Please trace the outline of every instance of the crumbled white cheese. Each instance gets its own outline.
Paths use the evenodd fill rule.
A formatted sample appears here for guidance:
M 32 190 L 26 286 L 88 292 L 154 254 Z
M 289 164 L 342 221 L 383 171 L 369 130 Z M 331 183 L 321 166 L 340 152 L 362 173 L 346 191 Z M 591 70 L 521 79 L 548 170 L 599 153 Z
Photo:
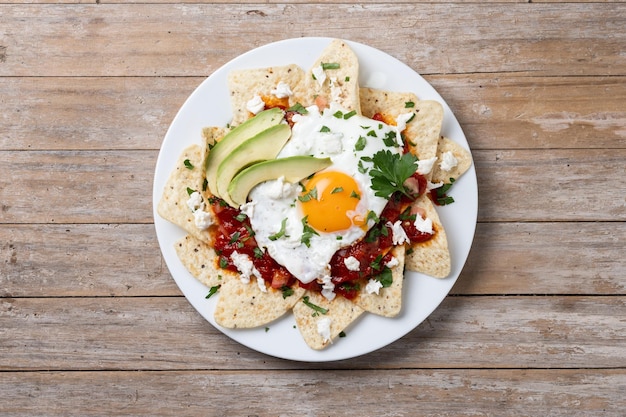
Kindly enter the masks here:
M 417 230 L 423 233 L 432 234 L 434 233 L 432 226 L 432 220 L 429 218 L 423 218 L 419 215 L 417 215 L 414 224 Z
M 398 265 L 399 265 L 399 261 L 396 257 L 392 257 L 385 265 L 387 267 L 391 269 Z
M 358 259 L 353 256 L 344 259 L 344 263 L 347 269 L 351 271 L 359 271 L 360 267 L 360 263 Z
M 417 172 L 422 175 L 426 175 L 430 173 L 431 172 L 435 162 L 437 161 L 437 157 L 436 156 L 428 159 L 419 160 L 418 163 L 418 167 Z
M 407 112 L 409 113 L 404 113 L 399 115 L 396 119 L 396 127 L 399 132 L 401 132 L 405 130 L 406 129 L 406 125 L 409 120 L 414 117 L 415 113 L 413 112 Z
M 296 191 L 296 185 L 284 181 L 285 179 L 283 175 L 274 181 L 268 183 L 268 186 L 266 191 L 266 195 L 271 198 L 276 200 L 288 198 L 295 197 Z
M 277 97 L 278 98 L 283 98 L 291 96 L 293 93 L 289 85 L 281 81 L 282 82 L 279 82 L 276 88 L 272 90 L 271 89 L 271 94 Z
M 331 301 L 335 298 L 336 294 L 334 293 L 335 285 L 332 281 L 332 279 L 330 275 L 325 275 L 322 279 L 322 289 L 321 293 L 324 297 L 330 301 Z
M 253 217 L 254 211 L 254 207 L 257 203 L 254 201 L 250 201 L 240 206 L 240 211 L 244 214 L 249 218 Z
M 394 223 L 388 222 L 386 224 L 387 226 L 392 228 L 392 240 L 394 245 L 400 245 L 409 242 L 409 239 L 405 231 L 402 227 L 402 222 L 403 221 L 399 220 Z
M 442 156 L 442 161 L 440 164 L 440 168 L 445 171 L 449 171 L 458 165 L 458 161 L 450 151 L 446 151 Z
M 198 191 L 194 191 L 189 197 L 186 204 L 192 212 L 194 212 L 199 209 L 202 209 L 204 206 L 203 200 L 201 195 Z
M 322 337 L 324 343 L 330 341 L 331 335 L 330 337 L 331 331 L 331 319 L 328 317 L 321 317 L 317 322 L 317 330 L 318 334 Z
M 249 283 L 252 275 L 255 270 L 253 263 L 249 256 L 245 254 L 240 254 L 235 251 L 231 255 L 231 259 L 233 263 L 240 273 L 240 278 L 243 283 Z
M 343 133 L 337 132 L 320 132 L 315 139 L 317 141 L 316 145 L 317 145 L 316 149 L 323 155 L 335 155 L 340 154 L 343 150 Z
M 366 285 L 365 290 L 367 294 L 374 294 L 374 293 L 378 295 L 380 290 L 383 286 L 381 282 L 377 280 L 373 279 L 369 279 L 368 283 Z
M 319 66 L 315 67 L 312 69 L 312 73 L 315 78 L 320 86 L 322 86 L 327 77 L 321 64 Z
M 262 292 L 267 293 L 267 289 L 265 280 L 262 278 L 258 276 L 257 275 L 257 280 L 256 278 L 257 284 L 258 286 L 261 291 Z
M 201 209 L 197 209 L 194 213 L 194 222 L 196 227 L 201 230 L 205 230 L 213 224 L 213 219 L 212 214 Z
M 330 79 L 331 95 L 331 101 L 339 103 L 341 100 L 342 91 L 340 87 L 341 86 L 338 86 L 337 80 L 335 77 L 331 77 Z
M 261 97 L 259 95 L 255 95 L 252 99 L 247 102 L 246 107 L 249 112 L 256 115 L 260 112 L 265 108 L 265 104 Z

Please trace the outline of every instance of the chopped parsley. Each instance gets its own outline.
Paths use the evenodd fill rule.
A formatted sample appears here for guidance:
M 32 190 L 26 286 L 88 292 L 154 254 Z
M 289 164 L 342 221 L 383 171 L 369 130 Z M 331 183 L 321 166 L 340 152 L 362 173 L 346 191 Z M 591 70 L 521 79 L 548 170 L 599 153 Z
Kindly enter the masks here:
M 208 299 L 216 293 L 217 293 L 221 286 L 222 285 L 215 285 L 217 286 L 212 286 L 209 290 L 208 294 L 205 297 L 205 299 Z
M 301 114 L 307 114 L 308 112 L 308 110 L 300 103 L 295 103 L 295 104 L 287 109 L 287 111 L 292 111 Z
M 320 132 L 325 133 L 327 133 L 331 131 L 329 127 L 325 126 L 322 126 L 320 130 Z
M 187 194 L 190 195 L 194 193 L 195 192 L 197 191 L 193 189 L 192 189 L 189 187 L 187 187 L 186 190 L 187 190 Z
M 327 314 L 328 310 L 328 309 L 319 306 L 311 302 L 310 301 L 309 296 L 304 296 L 302 300 L 303 300 L 303 303 L 315 311 L 315 312 L 323 314 Z
M 415 107 L 415 103 L 412 101 L 408 101 L 406 102 L 405 103 L 405 108 L 413 108 Z
M 184 162 L 184 164 L 186 168 L 191 170 L 194 169 L 194 165 L 191 163 L 189 159 L 185 159 Z
M 454 178 L 450 178 L 450 183 L 444 184 L 444 185 L 433 190 L 436 196 L 436 203 L 441 206 L 450 204 L 454 203 L 454 199 L 446 194 L 453 184 L 455 180 Z
M 317 188 L 312 188 L 312 189 L 307 192 L 307 193 L 303 195 L 298 197 L 299 201 L 304 202 L 302 203 L 307 202 L 313 200 L 317 200 L 318 197 Z
M 303 233 L 301 237 L 301 243 L 305 244 L 308 247 L 310 247 L 310 240 L 313 235 L 318 235 L 319 237 L 319 233 L 314 229 L 310 226 L 308 224 L 308 216 L 305 216 L 302 220 L 303 229 Z
M 343 188 L 341 187 L 337 187 L 335 188 L 331 191 L 331 195 L 332 194 L 338 193 L 343 191 Z
M 386 266 L 385 266 L 382 271 L 380 275 L 374 277 L 372 278 L 378 281 L 382 284 L 383 288 L 387 288 L 391 286 L 393 282 L 393 275 L 391 269 Z
M 284 218 L 281 223 L 281 227 L 279 231 L 275 234 L 269 236 L 268 238 L 272 241 L 274 241 L 284 236 L 287 237 L 286 234 L 286 226 L 287 218 Z
M 383 139 L 383 143 L 388 147 L 394 147 L 398 146 L 398 144 L 396 140 L 396 133 L 393 131 L 389 131 L 385 136 Z
M 366 138 L 362 136 L 360 136 L 355 144 L 355 151 L 361 151 L 365 148 L 366 144 Z
M 286 286 L 282 286 L 284 287 L 281 287 L 282 295 L 283 299 L 285 299 L 290 296 L 294 294 L 294 290 L 290 287 Z

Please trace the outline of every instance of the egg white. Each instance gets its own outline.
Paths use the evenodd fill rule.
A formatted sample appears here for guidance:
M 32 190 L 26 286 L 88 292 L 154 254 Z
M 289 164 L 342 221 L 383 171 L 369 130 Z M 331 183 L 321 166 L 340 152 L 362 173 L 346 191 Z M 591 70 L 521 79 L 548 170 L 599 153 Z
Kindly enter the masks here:
M 354 178 L 360 188 L 361 193 L 356 212 L 365 218 L 370 211 L 379 216 L 387 203 L 387 199 L 377 196 L 371 188 L 371 180 L 368 171 L 373 164 L 360 158 L 372 156 L 382 149 L 398 154 L 402 152 L 400 132 L 393 126 L 358 115 L 344 118 L 348 112 L 336 104 L 332 104 L 322 112 L 315 106 L 307 107 L 307 115 L 295 115 L 291 138 L 277 157 L 310 155 L 321 158 L 329 157 L 333 164 L 325 170 L 340 171 Z M 304 229 L 303 215 L 298 196 L 302 189 L 302 185 L 286 183 L 282 178 L 260 184 L 251 191 L 248 202 L 243 209 L 248 215 L 259 247 L 267 248 L 269 255 L 305 284 L 329 275 L 329 263 L 334 253 L 341 248 L 348 246 L 364 237 L 366 231 L 361 227 L 353 226 L 345 230 L 327 233 L 320 231 L 310 237 L 309 246 L 301 241 Z M 396 134 L 396 144 L 390 147 L 382 140 L 390 131 Z M 281 237 L 275 238 L 285 220 L 284 232 Z M 371 221 L 367 224 L 367 230 L 375 223 Z M 359 141 L 359 150 L 354 149 Z

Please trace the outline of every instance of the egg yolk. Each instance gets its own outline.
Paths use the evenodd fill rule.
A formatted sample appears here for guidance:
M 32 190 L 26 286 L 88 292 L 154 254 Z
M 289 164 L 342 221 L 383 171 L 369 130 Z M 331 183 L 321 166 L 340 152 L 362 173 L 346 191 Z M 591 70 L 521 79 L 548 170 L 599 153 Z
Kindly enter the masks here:
M 334 232 L 348 229 L 353 226 L 363 227 L 366 223 L 366 219 L 361 215 L 356 215 L 356 209 L 362 194 L 356 181 L 350 176 L 344 173 L 336 171 L 322 171 L 312 176 L 305 185 L 304 189 L 298 198 L 300 202 L 303 213 L 307 218 L 308 224 L 316 230 L 324 232 Z

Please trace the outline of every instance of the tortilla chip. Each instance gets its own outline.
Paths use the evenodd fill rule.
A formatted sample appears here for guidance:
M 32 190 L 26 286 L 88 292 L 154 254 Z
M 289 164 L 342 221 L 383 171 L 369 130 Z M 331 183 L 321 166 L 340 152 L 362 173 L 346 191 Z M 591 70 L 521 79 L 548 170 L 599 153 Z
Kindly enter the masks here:
M 348 110 L 354 110 L 361 115 L 361 108 L 358 79 L 359 73 L 359 63 L 356 55 L 345 41 L 335 39 L 325 49 L 305 75 L 301 83 L 297 85 L 293 91 L 293 95 L 290 100 L 291 105 L 299 103 L 306 107 L 313 104 L 317 96 L 325 98 L 328 103 L 335 102 Z M 326 77 L 325 81 L 318 77 L 314 76 L 314 71 L 319 70 L 322 64 L 339 64 L 337 69 L 327 69 L 323 71 Z
M 404 135 L 409 145 L 409 150 L 421 160 L 429 159 L 437 155 L 438 142 L 443 122 L 443 107 L 439 102 L 431 100 L 419 100 L 415 94 L 408 92 L 392 92 L 368 88 L 360 88 L 360 94 L 362 105 L 363 115 L 371 118 L 376 114 L 380 114 L 387 123 L 395 125 L 398 116 L 411 112 L 415 113 L 413 119 L 407 123 Z M 413 107 L 407 107 L 407 103 L 413 103 Z M 430 175 L 425 176 L 430 179 Z
M 254 98 L 255 94 L 264 97 L 275 97 L 272 92 L 280 82 L 286 83 L 293 91 L 301 81 L 304 75 L 304 70 L 294 64 L 289 65 L 263 68 L 236 70 L 231 71 L 228 76 L 228 86 L 231 97 L 231 104 L 233 115 L 231 126 L 237 126 L 249 118 L 250 114 L 247 108 L 247 102 Z M 286 102 L 288 105 L 288 98 Z
M 194 144 L 185 149 L 177 161 L 175 168 L 169 177 L 164 188 L 163 194 L 158 204 L 157 209 L 158 214 L 165 219 L 177 225 L 194 237 L 204 242 L 210 242 L 211 238 L 208 229 L 202 230 L 196 227 L 193 213 L 189 208 L 186 203 L 189 198 L 188 188 L 202 192 L 203 184 L 205 175 L 203 165 L 203 150 L 201 146 Z M 186 160 L 192 168 L 188 168 L 185 163 Z
M 368 294 L 363 287 L 358 297 L 354 300 L 355 304 L 367 312 L 386 317 L 395 317 L 400 313 L 402 306 L 402 292 L 404 276 L 404 270 L 405 246 L 397 246 L 392 249 L 393 256 L 398 260 L 398 264 L 392 268 L 393 282 L 391 286 L 379 289 L 379 294 Z
M 439 163 L 435 164 L 433 167 L 431 181 L 434 183 L 442 182 L 446 183 L 450 183 L 452 179 L 456 180 L 468 170 L 472 163 L 472 158 L 470 152 L 457 143 L 446 137 L 441 136 L 438 142 L 438 149 L 437 151 L 438 161 L 442 161 L 443 155 L 446 152 L 451 152 L 457 161 L 457 165 L 449 171 L 442 170 Z
M 318 350 L 322 349 L 329 345 L 333 340 L 362 314 L 364 310 L 349 300 L 339 296 L 335 297 L 332 301 L 329 301 L 319 293 L 307 291 L 304 295 L 309 297 L 308 301 L 317 306 L 327 309 L 327 314 L 321 314 L 303 302 L 297 302 L 293 308 L 293 312 L 297 326 L 303 338 L 309 347 Z M 320 319 L 330 319 L 330 339 L 326 340 L 318 333 L 318 323 Z
M 438 278 L 445 278 L 450 274 L 451 266 L 451 258 L 448 246 L 447 237 L 443 226 L 435 209 L 434 205 L 427 195 L 421 195 L 414 204 L 420 209 L 423 210 L 427 218 L 431 219 L 435 232 L 435 236 L 431 239 L 425 242 L 413 244 L 406 255 L 405 262 L 406 269 L 413 271 L 420 272 Z
M 188 235 L 176 241 L 174 248 L 183 265 L 190 273 L 194 277 L 206 286 L 210 288 L 222 283 L 222 271 L 218 269 L 216 265 L 217 256 L 213 248 L 204 242 Z
M 279 318 L 292 309 L 304 293 L 304 289 L 294 286 L 294 293 L 284 298 L 282 291 L 268 287 L 266 292 L 261 291 L 254 277 L 247 283 L 242 282 L 236 274 L 229 273 L 228 278 L 224 279 L 219 291 L 219 298 L 215 307 L 214 316 L 217 324 L 227 328 L 252 328 L 265 325 Z

